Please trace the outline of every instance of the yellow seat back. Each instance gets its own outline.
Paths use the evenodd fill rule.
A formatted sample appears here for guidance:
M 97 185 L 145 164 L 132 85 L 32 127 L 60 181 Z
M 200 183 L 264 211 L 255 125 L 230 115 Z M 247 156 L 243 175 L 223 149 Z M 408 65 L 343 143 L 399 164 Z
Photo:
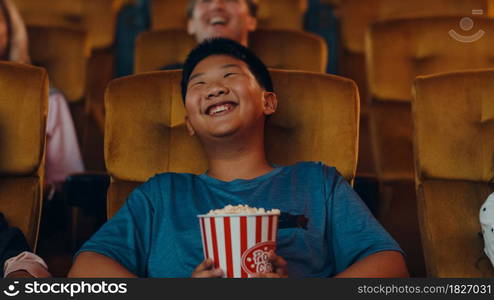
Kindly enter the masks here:
M 415 95 L 412 104 L 414 131 L 414 148 L 416 171 L 416 180 L 422 240 L 429 275 L 436 277 L 494 277 L 494 269 L 483 252 L 484 242 L 479 233 L 481 229 L 479 222 L 479 209 L 490 193 L 494 192 L 494 186 L 489 186 L 488 182 L 494 175 L 494 84 L 494 69 L 489 70 L 457 72 L 426 76 L 420 76 L 415 82 L 414 89 Z
M 10 226 L 14 226 L 21 229 L 33 251 L 36 247 L 41 213 L 43 191 L 45 130 L 46 124 L 48 89 L 48 78 L 45 70 L 41 68 L 6 62 L 0 62 L 0 122 L 0 210 L 5 216 Z

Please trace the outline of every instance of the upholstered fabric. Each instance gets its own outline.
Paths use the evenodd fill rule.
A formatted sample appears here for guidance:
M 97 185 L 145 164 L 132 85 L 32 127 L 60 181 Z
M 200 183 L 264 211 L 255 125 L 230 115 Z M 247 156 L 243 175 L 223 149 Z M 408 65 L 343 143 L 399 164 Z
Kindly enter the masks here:
M 48 79 L 45 71 L 39 68 L 4 62 L 0 62 L 0 69 L 0 117 L 0 176 L 20 176 L 37 174 L 42 160 L 45 135 L 45 119 L 47 111 L 47 98 L 48 93 L 47 84 Z
M 187 25 L 187 14 L 186 12 L 187 8 L 188 0 L 150 0 L 151 4 L 151 29 L 154 31 L 169 29 L 185 29 Z
M 120 208 L 124 203 L 129 194 L 137 187 L 142 184 L 142 182 L 120 181 L 113 181 L 108 190 L 107 197 L 107 218 L 110 219 Z
M 494 42 L 494 36 L 486 34 L 474 43 L 462 43 L 449 36 L 448 31 L 454 29 L 460 32 L 458 25 L 458 18 L 428 18 L 379 22 L 372 25 L 368 35 L 367 46 L 367 57 L 369 88 L 372 99 L 371 110 L 371 129 L 375 152 L 376 168 L 378 176 L 384 180 L 402 179 L 406 178 L 413 179 L 410 112 L 408 107 L 412 97 L 411 92 L 412 81 L 416 76 L 456 70 L 494 66 L 494 54 L 491 46 Z M 494 19 L 480 18 L 473 18 L 476 31 L 481 29 L 487 32 L 494 32 Z
M 483 238 L 478 234 L 481 230 L 479 222 L 479 209 L 489 194 L 494 191 L 494 186 L 486 184 L 494 175 L 494 107 L 493 103 L 494 89 L 492 83 L 494 79 L 494 69 L 489 70 L 458 72 L 419 77 L 415 82 L 414 89 L 413 112 L 414 146 L 419 213 L 424 250 L 429 274 L 440 277 L 493 277 L 494 271 L 483 251 Z
M 317 72 L 325 72 L 328 58 L 328 50 L 325 41 L 319 36 L 311 33 L 293 30 L 284 30 L 280 29 L 270 30 L 266 29 L 264 30 L 258 30 L 250 35 L 250 39 L 249 44 L 252 49 L 270 68 L 302 70 Z
M 169 29 L 167 30 L 144 32 L 138 35 L 135 47 L 134 70 L 135 73 L 139 73 L 147 71 L 154 71 L 166 66 L 178 64 L 184 62 L 188 54 L 196 44 L 196 42 L 193 36 L 188 35 L 185 29 Z
M 399 1 L 393 0 L 343 0 L 339 6 L 339 14 L 341 21 L 343 47 L 349 51 L 355 53 L 363 53 L 365 49 L 364 37 L 369 26 L 374 22 L 387 20 L 398 19 L 424 17 L 451 16 L 459 16 L 456 20 L 456 27 L 461 17 L 470 16 L 473 9 L 482 9 L 487 16 L 488 0 L 436 0 L 432 1 L 428 0 Z
M 251 34 L 249 47 L 259 56 L 268 67 L 287 69 L 293 69 L 320 72 L 324 72 L 327 62 L 327 46 L 322 38 L 314 34 L 290 30 L 258 30 Z M 162 67 L 172 65 L 183 62 L 190 51 L 196 44 L 194 38 L 188 35 L 185 30 L 177 29 L 169 29 L 171 30 L 154 31 L 141 33 L 136 40 L 135 62 L 134 67 L 136 73 L 140 73 L 146 71 L 158 70 Z
M 25 235 L 31 247 L 35 247 L 37 238 L 41 209 L 42 185 L 44 170 L 44 152 L 46 119 L 48 103 L 48 78 L 45 70 L 35 67 L 6 62 L 0 62 L 0 69 L 0 128 L 0 211 L 4 214 L 11 225 L 19 227 Z
M 472 9 L 482 9 L 486 14 L 487 10 L 487 2 L 493 0 L 414 0 L 410 1 L 384 0 L 345 0 L 339 2 L 337 13 L 341 21 L 342 56 L 340 62 L 340 75 L 356 80 L 362 100 L 361 111 L 364 115 L 369 111 L 366 101 L 369 97 L 366 75 L 365 54 L 365 34 L 371 24 L 375 22 L 396 19 L 438 16 L 458 16 L 449 29 L 454 28 L 460 33 L 462 32 L 458 25 L 461 17 L 470 16 Z M 366 135 L 370 130 L 363 120 L 361 127 L 362 146 L 359 155 L 361 163 L 358 168 L 358 174 L 375 174 L 376 170 L 373 159 L 368 159 L 374 154 L 361 151 L 371 148 L 371 144 L 366 142 L 372 139 Z M 400 76 L 398 68 L 394 62 L 388 62 L 393 59 L 389 57 L 386 67 L 392 68 L 391 76 Z M 387 55 L 387 49 L 383 48 L 379 49 L 383 55 Z M 478 30 L 477 25 L 473 29 Z
M 113 44 L 115 33 L 116 15 L 122 4 L 122 0 L 49 0 L 49 2 L 37 0 L 13 0 L 19 9 L 28 26 L 51 26 L 82 30 L 87 31 L 91 41 L 91 47 L 96 48 L 106 48 Z
M 485 183 L 468 181 L 448 180 L 427 180 L 418 185 L 418 201 L 422 240 L 428 275 L 435 277 L 494 277 L 494 270 L 483 250 L 484 241 L 480 234 L 481 230 L 479 222 L 479 209 L 490 193 L 494 192 L 494 188 L 490 187 Z
M 411 83 L 416 76 L 458 70 L 490 67 L 494 66 L 494 54 L 492 47 L 494 40 L 494 36 L 486 34 L 475 42 L 469 43 L 460 42 L 452 38 L 448 33 L 452 29 L 464 35 L 468 35 L 458 27 L 458 17 L 450 17 L 440 18 L 436 17 L 408 20 L 403 20 L 380 22 L 373 24 L 370 29 L 366 46 L 369 88 L 372 96 L 375 100 L 398 101 L 411 102 Z M 482 18 L 473 18 L 475 26 L 470 34 L 474 34 L 478 30 L 489 32 L 494 31 L 494 19 Z
M 207 164 L 204 154 L 197 138 L 188 136 L 184 123 L 185 112 L 181 97 L 179 83 L 182 71 L 162 71 L 136 75 L 115 80 L 110 85 L 106 94 L 106 108 L 105 157 L 107 168 L 114 180 L 109 195 L 109 201 L 122 201 L 111 197 L 125 195 L 115 183 L 124 181 L 143 182 L 155 174 L 166 171 L 200 173 L 207 169 Z M 350 80 L 325 74 L 290 71 L 272 70 L 271 72 L 279 101 L 278 112 L 269 119 L 266 131 L 266 148 L 269 161 L 283 166 L 300 161 L 322 161 L 326 164 L 336 166 L 345 178 L 352 180 L 355 173 L 357 154 L 358 116 L 358 95 L 356 85 Z
M 494 175 L 494 69 L 490 70 L 462 72 L 420 77 L 415 81 L 415 99 L 413 103 L 413 114 L 415 130 L 415 149 L 419 173 L 419 177 L 424 179 L 433 178 L 479 181 L 488 182 Z
M 121 7 L 121 0 L 83 0 L 84 10 L 84 16 L 86 24 L 86 29 L 90 38 L 90 43 L 92 48 L 107 48 L 113 45 L 116 29 L 116 20 L 118 12 Z
M 82 31 L 67 28 L 34 26 L 28 28 L 30 44 L 30 52 L 33 63 L 38 64 L 46 68 L 50 76 L 50 82 L 56 87 L 63 92 L 69 102 L 74 102 L 80 101 L 84 96 L 86 85 L 86 74 L 87 62 L 90 51 L 89 43 L 86 34 Z
M 308 0 L 262 0 L 258 1 L 259 5 L 258 14 L 258 24 L 259 28 L 285 29 L 298 30 L 303 30 L 304 26 L 304 17 L 308 7 Z
M 27 176 L 19 177 L 8 177 L 0 176 L 0 210 L 5 216 L 10 226 L 18 227 L 23 233 L 29 245 L 32 249 L 36 248 L 37 241 L 41 216 L 42 202 L 42 188 L 40 178 L 35 176 L 31 177 Z

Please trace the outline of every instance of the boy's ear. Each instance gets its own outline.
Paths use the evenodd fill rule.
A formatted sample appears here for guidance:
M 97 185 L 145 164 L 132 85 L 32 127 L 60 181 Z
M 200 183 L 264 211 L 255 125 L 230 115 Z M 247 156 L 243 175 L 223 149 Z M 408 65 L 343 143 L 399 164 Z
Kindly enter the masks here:
M 194 136 L 195 135 L 195 131 L 191 124 L 189 119 L 187 114 L 185 117 L 185 121 L 187 129 L 188 132 L 190 136 Z
M 263 98 L 264 114 L 267 115 L 271 115 L 275 113 L 276 112 L 278 103 L 276 94 L 273 92 L 269 92 L 265 91 L 263 95 L 264 100 Z

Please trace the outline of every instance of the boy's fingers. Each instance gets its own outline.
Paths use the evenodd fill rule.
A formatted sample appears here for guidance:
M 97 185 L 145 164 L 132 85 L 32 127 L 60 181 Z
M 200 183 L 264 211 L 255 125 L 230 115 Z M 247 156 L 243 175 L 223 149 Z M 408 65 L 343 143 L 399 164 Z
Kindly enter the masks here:
M 223 275 L 223 271 L 220 269 L 212 269 L 214 270 L 209 270 L 197 272 L 194 272 L 192 277 L 195 278 L 221 278 Z
M 273 251 L 271 251 L 269 255 L 270 255 L 270 260 L 274 267 L 276 274 L 280 275 L 278 276 L 286 277 L 287 275 L 287 268 L 286 270 L 287 263 L 281 256 L 275 255 L 277 254 Z
M 213 261 L 210 259 L 205 259 L 201 264 L 197 266 L 193 273 L 200 272 L 207 270 L 212 269 L 213 265 Z
M 254 275 L 253 278 L 280 278 L 280 275 L 279 275 L 275 273 L 258 273 Z

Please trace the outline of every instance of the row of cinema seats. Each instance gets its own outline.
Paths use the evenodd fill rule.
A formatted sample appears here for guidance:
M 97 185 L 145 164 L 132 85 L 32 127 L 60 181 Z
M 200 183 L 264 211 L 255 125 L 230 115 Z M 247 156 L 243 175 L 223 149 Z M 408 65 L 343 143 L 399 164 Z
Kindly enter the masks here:
M 136 1 L 128 0 L 14 0 L 28 27 L 31 55 L 35 63 L 46 68 L 50 74 L 51 82 L 65 94 L 71 105 L 86 167 L 92 171 L 105 171 L 102 148 L 102 137 L 104 133 L 104 112 L 103 101 L 105 86 L 113 78 L 115 34 L 117 15 L 121 8 Z M 296 69 L 324 70 L 327 60 L 326 46 L 321 38 L 302 32 L 304 14 L 307 8 L 308 0 L 262 0 L 259 10 L 261 28 L 274 28 L 284 30 L 279 35 L 275 32 L 259 33 L 254 37 L 261 51 L 273 61 L 273 66 L 291 68 L 294 64 L 283 65 L 294 59 L 287 54 L 281 60 L 277 55 L 284 52 L 287 45 L 300 43 L 300 50 L 321 53 L 314 56 L 311 62 L 295 62 Z M 172 28 L 172 32 L 146 36 L 143 40 L 151 40 L 144 45 L 143 53 L 156 53 L 164 49 L 171 49 L 173 60 L 182 59 L 195 42 L 183 32 L 186 22 L 185 10 L 188 0 L 151 0 L 151 31 Z M 164 59 L 155 54 L 147 61 L 142 62 L 147 70 L 161 67 L 161 61 L 167 62 L 170 58 Z M 168 41 L 167 37 L 178 38 L 183 42 L 161 45 L 150 52 L 145 48 L 154 47 L 152 39 L 163 38 Z M 267 38 L 277 46 L 266 50 Z M 300 35 L 303 43 L 290 41 L 298 41 Z M 273 34 L 282 36 L 273 38 Z
M 412 151 L 412 122 L 410 110 L 412 80 L 415 76 L 460 69 L 493 66 L 489 46 L 494 36 L 487 34 L 475 43 L 467 44 L 452 40 L 447 33 L 451 28 L 466 35 L 483 28 L 487 33 L 493 21 L 487 18 L 490 0 L 439 0 L 432 3 L 428 1 L 340 0 L 327 2 L 335 6 L 341 21 L 342 48 L 341 53 L 341 74 L 356 81 L 361 95 L 361 110 L 359 148 L 357 175 L 378 178 L 380 185 L 379 218 L 408 252 L 413 274 L 421 274 L 422 254 L 417 220 Z M 71 0 L 71 6 L 64 0 L 15 0 L 30 27 L 33 50 L 47 48 L 52 51 L 38 51 L 46 58 L 33 58 L 47 68 L 51 81 L 61 88 L 72 102 L 87 167 L 91 170 L 104 170 L 102 137 L 105 129 L 104 90 L 111 77 L 113 42 L 93 45 L 99 39 L 96 35 L 114 36 L 115 13 L 127 1 L 107 0 Z M 136 72 L 155 70 L 169 61 L 181 60 L 195 43 L 183 31 L 185 24 L 184 0 L 151 0 L 152 24 L 150 32 L 143 33 L 136 41 Z M 285 35 L 278 33 L 273 37 L 274 29 L 261 30 L 252 36 L 252 47 L 259 45 L 259 55 L 271 66 L 319 71 L 323 69 L 326 58 L 324 51 L 326 47 L 320 39 L 301 31 L 301 23 L 290 18 L 290 14 L 280 14 L 286 21 L 276 21 L 275 29 L 282 28 Z M 297 12 L 298 20 L 302 19 L 308 1 L 261 0 L 260 17 L 268 24 L 267 20 L 276 20 L 278 12 Z M 481 9 L 485 16 L 473 18 L 475 26 L 469 33 L 459 27 L 460 18 L 471 14 L 472 9 Z M 276 46 L 274 54 L 264 47 L 266 43 L 256 42 L 257 37 L 265 35 Z M 105 17 L 95 17 L 95 2 L 104 3 Z M 268 8 L 281 4 L 292 5 L 292 9 Z M 111 25 L 89 25 L 102 19 Z M 182 5 L 181 8 L 159 8 L 168 5 Z M 274 38 L 284 38 L 290 42 L 273 42 Z M 157 16 L 161 13 L 173 12 L 173 16 Z M 159 21 L 170 21 L 168 25 L 158 25 Z M 175 16 L 181 20 L 173 24 Z M 283 64 L 296 62 L 297 66 Z M 51 30 L 54 34 L 42 33 Z
M 420 76 L 415 80 L 413 101 L 415 182 L 419 197 L 418 213 L 429 277 L 493 277 L 494 269 L 483 253 L 483 239 L 479 237 L 478 210 L 488 194 L 494 191 L 487 183 L 494 173 L 494 85 L 494 69 L 488 69 Z M 108 218 L 114 214 L 132 189 L 156 173 L 169 171 L 198 173 L 205 169 L 205 159 L 197 140 L 188 136 L 183 121 L 184 112 L 179 89 L 180 71 L 165 71 L 134 75 L 111 82 L 106 93 L 107 114 L 105 143 L 106 163 L 112 178 L 107 201 Z M 301 160 L 318 160 L 337 167 L 346 179 L 352 181 L 356 172 L 359 122 L 359 99 L 357 87 L 351 80 L 337 76 L 297 71 L 272 70 L 271 71 L 281 101 L 279 111 L 268 121 L 266 146 L 269 158 L 277 164 L 288 164 Z M 44 130 L 47 96 L 47 76 L 44 69 L 10 63 L 0 63 L 1 88 L 5 91 L 0 97 L 0 136 L 3 141 L 0 153 L 0 184 L 1 210 L 6 212 L 8 221 L 22 229 L 31 245 L 36 246 L 42 189 Z M 334 124 L 324 130 L 315 130 L 328 123 Z M 300 101 L 306 103 L 304 110 L 300 111 Z M 299 87 L 300 83 L 307 87 L 303 92 Z

